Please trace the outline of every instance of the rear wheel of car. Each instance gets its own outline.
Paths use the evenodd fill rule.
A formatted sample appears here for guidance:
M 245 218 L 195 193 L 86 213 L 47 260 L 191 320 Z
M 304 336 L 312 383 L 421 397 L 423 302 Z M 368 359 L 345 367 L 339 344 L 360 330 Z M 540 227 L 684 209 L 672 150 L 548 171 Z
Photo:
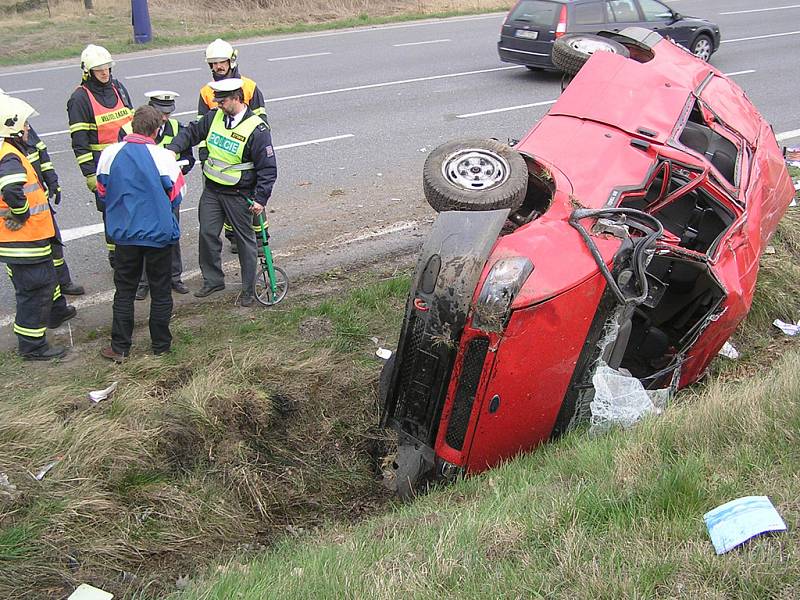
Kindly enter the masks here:
M 433 150 L 426 159 L 423 170 L 423 187 L 426 198 L 431 207 L 438 212 L 456 210 L 465 211 L 490 210 L 508 208 L 515 210 L 523 203 L 527 191 L 528 173 L 526 163 L 522 156 L 508 145 L 492 139 L 462 139 L 443 144 Z
M 704 34 L 700 34 L 694 41 L 691 48 L 691 52 L 696 56 L 704 61 L 708 61 L 713 51 L 713 43 L 710 37 Z
M 593 53 L 603 51 L 618 54 L 627 58 L 630 54 L 627 48 L 618 42 L 599 36 L 591 34 L 576 33 L 565 35 L 555 41 L 552 50 L 551 58 L 554 65 L 569 75 L 575 75 L 586 62 Z

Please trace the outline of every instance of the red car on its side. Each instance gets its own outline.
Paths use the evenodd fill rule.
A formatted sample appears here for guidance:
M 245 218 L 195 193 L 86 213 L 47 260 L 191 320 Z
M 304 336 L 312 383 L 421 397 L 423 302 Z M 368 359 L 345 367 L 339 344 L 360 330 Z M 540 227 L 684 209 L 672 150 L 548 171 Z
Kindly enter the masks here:
M 422 250 L 411 289 L 397 351 L 387 363 L 381 376 L 382 424 L 398 431 L 399 445 L 393 466 L 398 491 L 407 496 L 425 481 L 482 471 L 565 431 L 588 412 L 593 393 L 592 375 L 599 364 L 628 371 L 648 388 L 680 388 L 697 380 L 748 312 L 753 297 L 760 256 L 795 192 L 772 130 L 736 83 L 681 47 L 647 30 L 635 28 L 604 37 L 564 36 L 561 41 L 574 49 L 611 50 L 594 52 L 544 118 L 514 147 L 489 140 L 464 140 L 441 145 L 427 158 L 424 175 L 425 194 L 439 215 Z

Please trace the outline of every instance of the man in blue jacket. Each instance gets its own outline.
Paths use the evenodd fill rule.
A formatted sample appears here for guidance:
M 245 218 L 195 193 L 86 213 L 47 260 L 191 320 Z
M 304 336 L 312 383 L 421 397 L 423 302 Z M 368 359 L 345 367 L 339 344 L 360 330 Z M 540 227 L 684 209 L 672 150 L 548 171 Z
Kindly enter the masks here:
M 142 106 L 135 111 L 132 123 L 133 133 L 102 151 L 97 167 L 97 191 L 104 208 L 107 234 L 116 246 L 114 277 L 116 291 L 114 296 L 111 346 L 103 349 L 100 355 L 119 363 L 130 353 L 134 320 L 134 298 L 144 265 L 150 285 L 151 299 L 149 326 L 153 352 L 157 355 L 169 352 L 172 338 L 169 325 L 173 304 L 171 293 L 171 266 L 172 246 L 179 241 L 180 230 L 172 209 L 181 202 L 184 185 L 183 175 L 173 153 L 156 144 L 154 139 L 160 129 L 162 120 L 159 111 L 151 106 Z

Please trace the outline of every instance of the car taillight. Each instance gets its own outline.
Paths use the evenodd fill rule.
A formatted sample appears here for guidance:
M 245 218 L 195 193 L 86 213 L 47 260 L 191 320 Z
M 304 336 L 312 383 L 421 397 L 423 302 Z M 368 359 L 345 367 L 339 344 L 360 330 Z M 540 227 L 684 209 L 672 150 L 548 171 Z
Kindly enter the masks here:
M 558 38 L 562 36 L 566 33 L 567 21 L 567 6 L 562 6 L 559 18 L 559 21 L 556 28 L 555 37 Z

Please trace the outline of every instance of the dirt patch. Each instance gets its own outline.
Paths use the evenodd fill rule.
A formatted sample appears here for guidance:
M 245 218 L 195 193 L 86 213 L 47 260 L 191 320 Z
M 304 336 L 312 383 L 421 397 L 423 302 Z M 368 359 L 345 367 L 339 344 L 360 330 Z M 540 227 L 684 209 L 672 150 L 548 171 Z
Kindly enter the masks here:
M 308 341 L 315 341 L 330 336 L 333 332 L 333 324 L 330 318 L 313 316 L 303 319 L 298 327 L 298 333 L 301 339 Z

